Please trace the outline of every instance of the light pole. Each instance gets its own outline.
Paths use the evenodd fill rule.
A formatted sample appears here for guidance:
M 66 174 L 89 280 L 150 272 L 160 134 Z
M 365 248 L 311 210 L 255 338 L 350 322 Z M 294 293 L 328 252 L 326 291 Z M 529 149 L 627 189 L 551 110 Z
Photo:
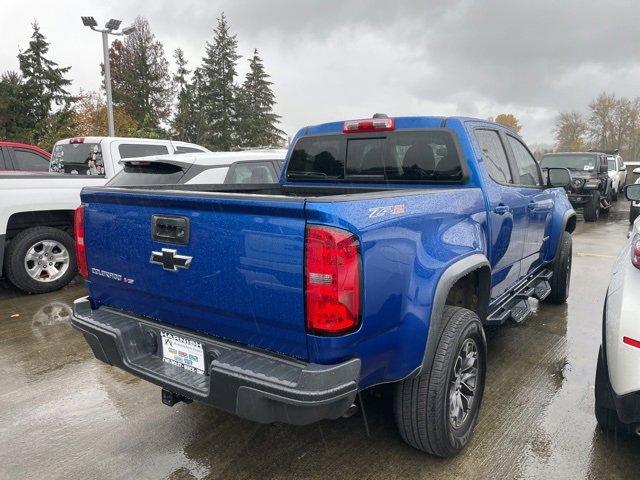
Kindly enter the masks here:
M 134 32 L 136 28 L 135 26 L 127 27 L 118 32 L 122 20 L 111 19 L 106 23 L 104 28 L 98 28 L 96 18 L 89 16 L 82 16 L 81 18 L 84 25 L 102 34 L 103 51 L 104 59 L 105 85 L 107 100 L 107 114 L 108 132 L 109 136 L 115 136 L 112 96 L 111 75 L 110 71 L 108 34 L 119 36 L 128 35 Z

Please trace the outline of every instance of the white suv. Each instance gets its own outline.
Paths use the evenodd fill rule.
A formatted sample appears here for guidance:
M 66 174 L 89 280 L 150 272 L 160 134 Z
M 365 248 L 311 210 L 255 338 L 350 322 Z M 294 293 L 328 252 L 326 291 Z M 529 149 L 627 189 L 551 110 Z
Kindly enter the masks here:
M 636 220 L 632 229 L 629 242 L 616 261 L 614 265 L 612 278 L 608 289 L 603 316 L 603 338 L 599 353 L 595 383 L 595 412 L 598 423 L 603 428 L 623 433 L 640 435 L 640 294 L 640 220 Z M 640 184 L 626 186 L 626 197 L 632 201 L 640 201 Z
M 618 195 L 625 186 L 627 173 L 625 165 L 621 156 L 617 154 L 607 156 L 608 168 L 608 175 L 611 179 L 612 185 L 612 200 L 617 200 Z

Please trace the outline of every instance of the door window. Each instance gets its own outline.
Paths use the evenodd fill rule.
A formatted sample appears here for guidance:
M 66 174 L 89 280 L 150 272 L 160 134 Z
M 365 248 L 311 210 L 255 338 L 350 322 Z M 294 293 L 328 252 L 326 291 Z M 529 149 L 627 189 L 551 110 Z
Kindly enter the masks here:
M 15 162 L 15 169 L 22 171 L 48 171 L 49 167 L 49 159 L 46 159 L 37 153 L 26 150 L 14 148 Z
M 534 186 L 538 186 L 542 185 L 539 169 L 537 163 L 526 147 L 518 140 L 509 135 L 507 137 L 510 145 L 513 152 L 517 167 L 517 182 L 519 185 Z
M 501 140 L 497 131 L 483 129 L 479 129 L 475 131 L 476 138 L 482 151 L 484 162 L 488 172 L 492 179 L 499 183 L 506 184 L 513 183 L 512 176 L 510 171 L 508 159 Z

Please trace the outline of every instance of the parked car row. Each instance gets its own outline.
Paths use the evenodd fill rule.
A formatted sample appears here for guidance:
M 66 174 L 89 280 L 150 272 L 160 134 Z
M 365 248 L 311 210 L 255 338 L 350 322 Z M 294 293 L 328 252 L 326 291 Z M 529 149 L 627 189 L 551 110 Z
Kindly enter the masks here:
M 29 293 L 43 293 L 59 289 L 69 283 L 77 274 L 73 230 L 73 214 L 80 202 L 80 190 L 87 186 L 101 186 L 114 181 L 126 184 L 142 172 L 148 181 L 174 183 L 237 183 L 276 182 L 285 151 L 267 151 L 214 154 L 202 146 L 176 141 L 109 137 L 77 137 L 57 142 L 47 166 L 48 172 L 37 172 L 30 170 L 0 172 L 0 190 L 3 200 L 0 204 L 0 271 L 16 287 Z M 11 159 L 19 157 L 19 152 L 29 150 L 19 143 L 1 147 L 3 155 L 12 147 Z M 47 152 L 31 149 L 44 161 Z M 240 162 L 250 162 L 242 167 Z M 135 162 L 130 159 L 146 159 Z

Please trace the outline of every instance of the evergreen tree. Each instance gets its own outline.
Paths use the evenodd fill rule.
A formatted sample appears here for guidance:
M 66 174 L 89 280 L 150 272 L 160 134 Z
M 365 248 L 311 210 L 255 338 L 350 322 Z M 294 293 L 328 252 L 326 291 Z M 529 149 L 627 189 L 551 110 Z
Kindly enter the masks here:
M 49 49 L 49 44 L 41 32 L 38 23 L 32 23 L 33 31 L 28 49 L 18 55 L 19 65 L 23 81 L 21 89 L 21 101 L 25 109 L 25 125 L 20 127 L 34 130 L 33 141 L 37 141 L 45 135 L 48 128 L 47 119 L 51 113 L 54 105 L 68 107 L 73 100 L 73 98 L 66 89 L 72 82 L 65 77 L 71 67 L 59 67 L 57 63 L 45 57 Z
M 238 144 L 236 136 L 236 92 L 237 88 L 234 82 L 236 75 L 236 67 L 237 61 L 240 57 L 237 53 L 237 42 L 236 35 L 231 35 L 230 30 L 226 17 L 222 14 L 214 31 L 213 43 L 206 42 L 206 53 L 202 65 L 197 73 L 199 81 L 198 98 L 199 105 L 203 112 L 202 122 L 206 125 L 206 131 L 201 134 L 204 145 L 213 150 L 229 151 Z
M 268 80 L 269 76 L 265 71 L 262 59 L 259 56 L 256 48 L 252 57 L 249 61 L 250 68 L 238 95 L 238 134 L 240 145 L 245 147 L 274 146 L 281 146 L 284 141 L 284 132 L 277 128 L 280 116 L 274 113 L 275 97 L 271 89 L 272 82 Z
M 23 82 L 20 74 L 14 71 L 7 71 L 0 78 L 0 139 L 17 140 L 29 141 L 31 133 L 26 130 L 27 120 L 27 113 L 24 102 L 22 102 L 22 94 Z
M 169 63 L 165 57 L 163 45 L 151 31 L 147 20 L 143 17 L 137 17 L 133 24 L 137 29 L 125 38 L 124 43 L 117 40 L 113 42 L 109 52 L 111 69 L 113 102 L 117 106 L 122 106 L 129 115 L 150 134 L 161 132 L 161 124 L 170 117 L 173 94 L 173 88 L 169 71 Z
M 178 139 L 183 141 L 194 142 L 198 140 L 198 124 L 197 119 L 198 109 L 196 109 L 195 94 L 195 86 L 189 82 L 190 71 L 186 68 L 188 63 L 184 56 L 183 50 L 179 48 L 173 53 L 177 68 L 173 80 L 177 89 L 177 101 L 175 109 L 175 113 L 172 122 L 172 134 Z

